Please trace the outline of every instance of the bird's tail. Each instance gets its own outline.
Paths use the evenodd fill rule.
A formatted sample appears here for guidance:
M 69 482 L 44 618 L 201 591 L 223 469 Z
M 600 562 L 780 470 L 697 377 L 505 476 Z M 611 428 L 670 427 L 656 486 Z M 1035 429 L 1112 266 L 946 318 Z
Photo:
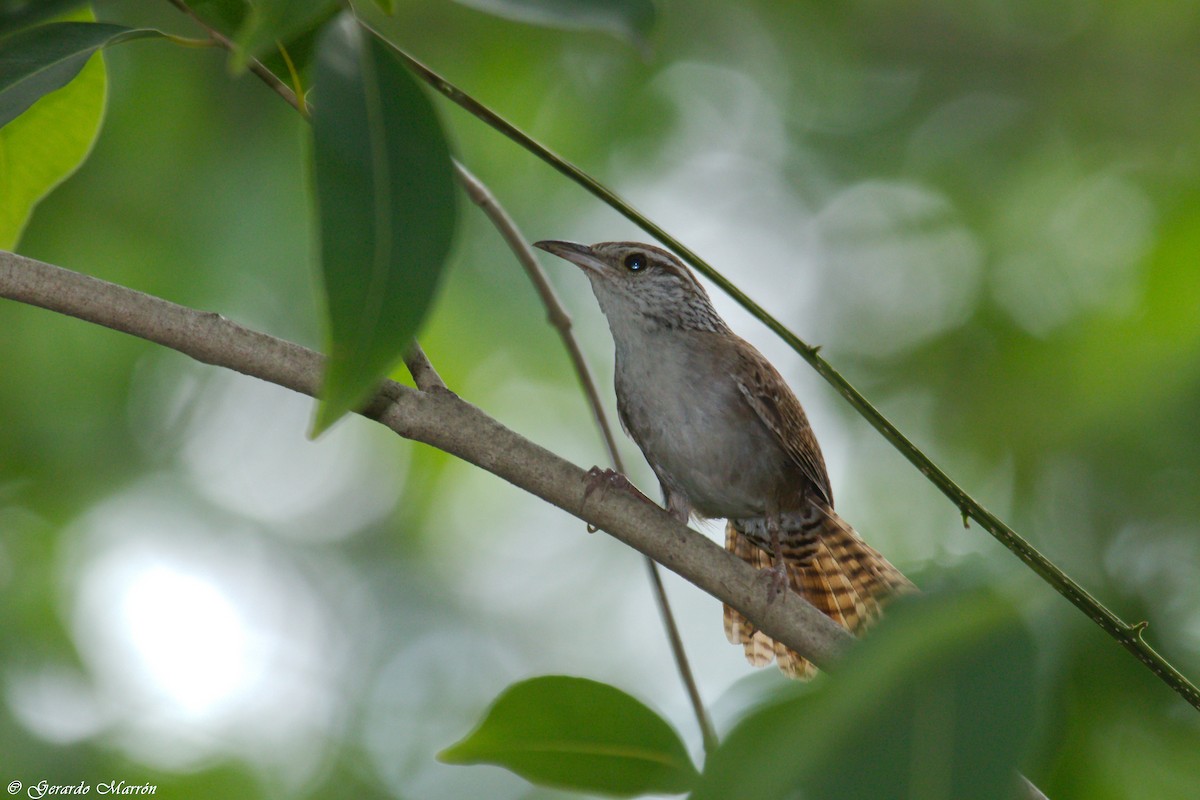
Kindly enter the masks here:
M 915 590 L 914 585 L 877 551 L 862 540 L 856 532 L 831 509 L 823 509 L 821 525 L 812 530 L 813 538 L 790 548 L 784 539 L 784 557 L 790 588 L 832 619 L 853 633 L 863 630 L 881 615 L 883 605 L 894 595 Z M 743 645 L 746 659 L 755 666 L 763 666 L 775 659 L 783 672 L 793 678 L 807 679 L 815 673 L 816 667 L 798 654 L 760 632 L 736 610 L 726 605 L 724 617 L 726 634 L 730 642 Z M 726 529 L 726 548 L 756 568 L 764 569 L 772 566 L 772 556 L 729 522 Z

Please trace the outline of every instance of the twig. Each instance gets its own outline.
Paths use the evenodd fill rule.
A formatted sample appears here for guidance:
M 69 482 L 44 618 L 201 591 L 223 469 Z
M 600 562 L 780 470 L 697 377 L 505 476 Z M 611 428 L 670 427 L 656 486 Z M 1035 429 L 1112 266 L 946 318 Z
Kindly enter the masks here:
M 622 474 L 626 473 L 614 436 L 594 381 L 577 341 L 572 332 L 572 321 L 524 237 L 509 214 L 485 185 L 463 165 L 455 160 L 456 176 L 470 198 L 486 215 L 508 245 L 534 285 L 546 309 L 549 322 L 559 333 L 599 428 L 614 468 Z M 645 561 L 660 614 L 676 664 L 702 734 L 705 751 L 711 753 L 717 747 L 718 739 L 699 692 L 667 594 L 656 562 L 648 556 Z
M 405 355 L 404 361 L 418 389 L 422 391 L 439 390 L 445 390 L 447 386 L 430 361 L 420 344 L 414 340 Z
M 258 59 L 249 56 L 247 63 L 247 68 L 307 119 L 308 113 L 306 105 L 293 90 L 289 87 Z M 215 43 L 232 53 L 238 51 L 237 45 L 225 35 L 202 19 L 184 0 L 166 0 L 172 5 L 189 17 L 207 33 Z
M 558 331 L 581 383 L 614 467 L 621 473 L 626 472 L 616 445 L 614 435 L 601 402 L 597 388 L 577 341 L 571 332 L 572 320 L 549 282 L 534 253 L 510 216 L 483 183 L 456 159 L 455 164 L 456 176 L 472 202 L 479 206 L 501 235 L 534 285 L 546 310 L 549 323 Z
M 808 345 L 686 246 L 587 173 L 551 151 L 450 82 L 390 42 L 360 18 L 360 23 L 389 45 L 412 72 L 444 96 L 543 161 L 630 220 L 701 272 L 796 351 L 908 460 L 957 506 L 963 515 L 976 521 L 1060 594 L 1064 596 L 1192 706 L 1200 710 L 1200 690 L 1141 637 L 1142 626 L 1126 623 L 995 515 L 974 499 L 917 447 L 818 352 L 820 348 Z
M 510 430 L 451 392 L 420 391 L 386 380 L 374 398 L 358 412 L 406 438 L 426 443 L 486 470 L 619 539 L 745 615 L 763 632 L 828 670 L 854 638 L 795 593 L 786 593 L 769 603 L 755 569 L 704 536 L 687 528 L 661 509 L 625 492 L 587 493 L 588 479 L 584 470 Z M 316 398 L 323 373 L 324 357 L 308 348 L 240 326 L 218 314 L 191 309 L 134 290 L 8 252 L 0 251 L 0 295 L 130 334 L 181 352 L 203 363 L 224 367 Z

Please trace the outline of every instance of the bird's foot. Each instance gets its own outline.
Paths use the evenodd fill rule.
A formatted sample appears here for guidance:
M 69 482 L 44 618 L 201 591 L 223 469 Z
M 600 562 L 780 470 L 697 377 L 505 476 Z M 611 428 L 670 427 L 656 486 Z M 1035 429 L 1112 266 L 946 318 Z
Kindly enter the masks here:
M 626 492 L 648 503 L 657 507 L 655 503 L 630 482 L 622 473 L 610 468 L 602 469 L 596 465 L 587 470 L 583 501 L 585 505 L 594 493 L 599 491 L 602 498 L 610 488 Z M 588 528 L 589 532 L 595 532 L 595 527 L 589 524 Z
M 782 547 L 781 522 L 777 511 L 771 511 L 764 520 L 771 546 L 770 552 L 773 556 L 773 566 L 762 570 L 770 579 L 768 590 L 768 604 L 773 603 L 786 589 L 789 582 L 785 559 Z
M 761 569 L 758 574 L 768 580 L 767 599 L 769 604 L 774 602 L 787 590 L 789 581 L 786 566 L 781 560 L 773 566 Z
M 597 466 L 593 466 L 586 472 L 586 483 L 584 495 L 585 503 L 597 490 L 601 491 L 601 497 L 611 488 L 629 492 L 642 499 L 651 502 L 648 498 L 621 473 L 611 468 L 602 469 Z

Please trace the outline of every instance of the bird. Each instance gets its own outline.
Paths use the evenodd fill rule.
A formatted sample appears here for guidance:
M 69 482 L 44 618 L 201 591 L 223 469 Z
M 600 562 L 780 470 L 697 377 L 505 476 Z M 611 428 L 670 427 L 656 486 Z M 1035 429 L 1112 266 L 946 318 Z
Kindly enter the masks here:
M 734 333 L 718 314 L 702 284 L 676 256 L 657 246 L 635 242 L 603 242 L 591 245 L 545 239 L 533 245 L 583 269 L 608 324 L 615 346 L 614 384 L 621 426 L 639 447 L 661 485 L 666 510 L 682 523 L 692 519 L 726 519 L 725 548 L 770 576 L 769 600 L 782 591 L 794 591 L 847 630 L 858 634 L 878 618 L 889 599 L 916 587 L 837 514 L 822 452 L 800 402 L 779 373 L 757 349 Z M 728 640 L 742 646 L 747 661 L 760 667 L 775 661 L 785 676 L 810 678 L 817 670 L 810 661 L 755 628 L 741 613 L 726 604 L 723 619 Z

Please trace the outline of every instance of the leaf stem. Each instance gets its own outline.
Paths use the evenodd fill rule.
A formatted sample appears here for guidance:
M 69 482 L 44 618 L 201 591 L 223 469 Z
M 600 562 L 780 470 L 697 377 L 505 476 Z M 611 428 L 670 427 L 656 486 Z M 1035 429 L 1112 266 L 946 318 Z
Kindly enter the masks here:
M 293 107 L 305 118 L 309 116 L 307 107 L 297 94 L 256 58 L 249 58 L 247 64 L 248 69 Z M 189 17 L 207 33 L 217 45 L 232 53 L 238 51 L 237 45 L 223 33 L 207 23 L 183 0 L 166 0 L 172 5 Z

